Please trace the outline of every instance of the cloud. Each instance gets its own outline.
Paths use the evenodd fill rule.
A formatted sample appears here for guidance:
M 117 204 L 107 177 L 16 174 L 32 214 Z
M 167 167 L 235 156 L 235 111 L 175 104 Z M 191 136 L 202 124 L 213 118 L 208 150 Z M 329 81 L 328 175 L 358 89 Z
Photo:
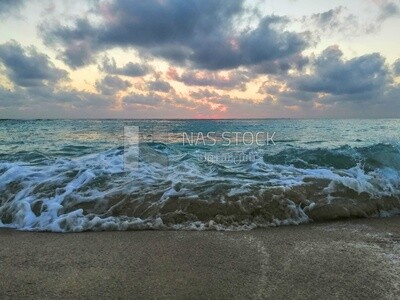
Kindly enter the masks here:
M 114 58 L 111 59 L 107 57 L 104 57 L 102 64 L 99 68 L 102 71 L 111 74 L 116 75 L 120 75 L 132 77 L 139 77 L 147 75 L 151 70 L 151 68 L 149 65 L 145 64 L 134 63 L 130 62 L 125 65 L 122 67 L 117 67 L 116 62 Z
M 328 34 L 329 35 L 339 33 L 345 36 L 358 36 L 375 32 L 380 28 L 380 22 L 375 21 L 371 22 L 362 22 L 359 17 L 349 12 L 348 8 L 343 6 L 340 6 L 321 13 L 316 13 L 309 16 L 304 16 L 300 22 L 319 36 Z
M 147 85 L 150 91 L 156 92 L 160 92 L 167 93 L 174 89 L 172 87 L 168 82 L 160 80 L 154 80 L 156 81 L 151 81 L 147 82 Z
M 288 20 L 284 17 L 272 16 L 268 16 L 261 19 L 258 25 L 255 29 L 247 30 L 235 36 L 222 36 L 216 35 L 207 37 L 202 40 L 196 41 L 194 49 L 194 54 L 190 57 L 196 66 L 212 70 L 235 68 L 241 66 L 251 66 L 265 62 L 275 61 L 287 58 L 300 53 L 308 47 L 307 34 L 301 34 L 284 30 Z
M 316 13 L 309 16 L 304 16 L 301 21 L 306 27 L 308 27 L 319 35 L 326 34 L 340 33 L 346 36 L 358 36 L 366 34 L 370 34 L 378 32 L 381 28 L 383 23 L 388 19 L 396 16 L 400 16 L 400 6 L 393 1 L 385 0 L 371 0 L 376 6 L 374 10 L 378 13 L 374 16 L 367 16 L 368 21 L 360 19 L 362 18 L 353 14 L 344 6 L 340 6 L 321 13 Z
M 321 13 L 312 14 L 311 19 L 312 19 L 320 26 L 326 27 L 326 26 L 331 28 L 339 25 L 338 19 L 342 12 L 343 12 L 344 8 L 343 6 L 340 6 L 333 9 L 331 9 L 325 12 Z
M 164 99 L 160 96 L 151 92 L 147 94 L 135 94 L 127 96 L 123 98 L 123 103 L 126 105 L 141 105 L 155 107 L 159 106 L 160 104 L 164 102 Z
M 347 60 L 343 59 L 343 54 L 337 46 L 331 46 L 324 50 L 321 55 L 317 57 L 313 63 L 313 73 L 309 75 L 302 75 L 294 78 L 291 82 L 292 86 L 301 91 L 316 93 L 324 93 L 339 96 L 344 100 L 349 99 L 369 99 L 377 93 L 380 93 L 390 80 L 388 69 L 385 64 L 385 60 L 380 54 L 376 53 L 365 55 Z
M 231 2 L 208 0 L 191 0 L 187 1 L 169 0 L 164 1 L 152 0 L 147 1 L 135 0 L 120 0 L 116 1 L 107 1 L 97 7 L 96 13 L 104 22 L 98 26 L 90 24 L 86 19 L 78 19 L 73 27 L 65 26 L 58 24 L 42 24 L 41 29 L 44 33 L 45 41 L 50 44 L 58 44 L 64 47 L 60 57 L 66 62 L 74 66 L 80 66 L 90 63 L 85 52 L 84 59 L 69 54 L 75 54 L 74 48 L 80 48 L 82 44 L 94 55 L 98 50 L 116 47 L 139 47 L 157 52 L 158 46 L 162 45 L 164 50 L 172 49 L 175 44 L 179 48 L 184 46 L 193 36 L 202 35 L 219 27 L 242 9 L 242 1 L 229 1 Z M 172 54 L 161 51 L 157 56 L 169 56 Z
M 59 107 L 71 109 L 86 109 L 90 108 L 94 109 L 109 108 L 113 103 L 114 99 L 107 95 L 103 95 L 79 90 L 71 88 L 61 90 L 57 90 L 51 87 L 47 86 L 40 86 L 36 87 L 30 87 L 24 90 L 27 99 L 30 99 L 32 106 L 37 105 L 41 105 L 46 104 L 46 106 Z
M 195 99 L 213 98 L 220 97 L 220 96 L 217 92 L 213 91 L 211 91 L 208 89 L 201 89 L 197 91 L 194 91 L 190 92 L 190 96 Z
M 55 83 L 63 79 L 68 79 L 68 73 L 64 70 L 55 67 L 47 55 L 38 52 L 34 46 L 24 48 L 15 41 L 11 41 L 4 44 L 0 45 L 0 61 L 6 68 L 6 73 L 10 80 L 16 85 L 25 87 L 43 85 L 47 83 Z
M 358 33 L 360 27 L 358 18 L 354 15 L 348 12 L 347 8 L 343 6 L 340 6 L 321 13 L 317 13 L 313 14 L 309 17 L 303 17 L 303 22 L 305 23 L 310 22 L 314 26 L 317 31 L 322 32 L 329 32 L 331 33 L 336 32 L 340 32 L 348 34 L 351 33 Z
M 302 71 L 304 67 L 308 65 L 309 61 L 309 58 L 300 54 L 297 54 L 286 58 L 263 62 L 254 66 L 252 69 L 255 73 L 262 74 L 283 75 L 287 74 L 290 70 Z
M 129 81 L 123 80 L 116 76 L 107 75 L 100 81 L 96 81 L 96 89 L 104 95 L 113 95 L 120 91 L 125 90 L 133 85 Z
M 22 7 L 24 1 L 22 0 L 1 0 L 0 3 L 0 15 L 2 18 L 7 17 L 7 15 L 11 13 L 16 11 Z
M 400 9 L 398 4 L 393 1 L 383 0 L 375 0 L 374 2 L 377 4 L 380 10 L 379 15 L 377 20 L 381 22 L 382 22 L 389 18 L 400 15 Z
M 93 113 L 103 110 L 107 112 L 113 103 L 113 99 L 109 97 L 93 93 L 71 89 L 58 90 L 51 86 L 42 85 L 44 86 L 31 86 L 25 88 L 17 87 L 13 90 L 6 89 L 0 86 L 0 115 L 2 118 L 15 117 L 31 117 L 35 116 L 40 117 L 65 117 L 69 113 L 75 111 L 79 117 L 83 117 L 82 112 Z
M 160 58 L 183 65 L 188 64 L 197 68 L 210 70 L 231 69 L 241 66 L 249 66 L 269 61 L 275 61 L 291 57 L 300 53 L 308 46 L 308 38 L 306 34 L 293 32 L 286 30 L 288 19 L 276 16 L 268 16 L 261 19 L 256 27 L 238 31 L 235 21 L 246 13 L 242 0 L 227 1 L 219 0 L 156 0 L 140 1 L 117 0 L 105 2 L 94 10 L 102 21 L 93 24 L 85 19 L 77 19 L 73 26 L 45 23 L 40 27 L 44 39 L 47 44 L 56 47 L 61 46 L 60 58 L 73 67 L 77 67 L 92 63 L 100 51 L 116 47 L 137 49 L 141 54 Z
M 247 82 L 251 79 L 249 73 L 244 71 L 231 71 L 227 73 L 222 73 L 213 71 L 201 70 L 203 71 L 196 70 L 198 71 L 187 71 L 183 72 L 181 76 L 177 75 L 174 79 L 182 82 L 188 86 L 207 86 L 214 87 L 218 89 L 229 89 L 238 88 L 242 90 L 245 90 Z
M 24 94 L 19 91 L 14 91 L 5 88 L 0 85 L 0 108 L 5 109 L 3 108 L 14 107 L 18 107 L 23 105 L 24 101 Z
M 80 30 L 72 31 L 67 27 L 59 25 L 56 28 L 54 24 L 45 22 L 37 26 L 39 33 L 43 35 L 45 45 L 55 45 L 60 42 L 65 45 L 63 51 L 59 52 L 58 59 L 60 59 L 73 69 L 90 64 L 95 63 L 97 57 L 95 55 L 96 51 L 92 48 L 97 46 L 92 43 L 93 38 L 97 33 L 96 31 L 86 19 L 75 19 L 75 25 Z
M 394 72 L 395 77 L 396 76 L 400 76 L 400 59 L 397 59 L 393 65 L 392 67 Z
M 170 67 L 169 67 L 166 73 L 166 75 L 167 79 L 172 80 L 179 80 L 180 77 L 176 68 Z

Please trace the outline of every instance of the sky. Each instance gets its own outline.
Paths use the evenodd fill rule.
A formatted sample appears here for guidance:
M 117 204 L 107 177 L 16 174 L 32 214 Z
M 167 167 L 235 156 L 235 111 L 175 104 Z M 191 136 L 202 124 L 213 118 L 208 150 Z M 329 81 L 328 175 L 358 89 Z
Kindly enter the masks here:
M 228 118 L 400 118 L 400 0 L 355 0 L 351 1 L 279 0 L 262 1 L 228 0 L 105 0 L 96 1 L 0 0 L 0 118 L 171 118 L 175 119 Z

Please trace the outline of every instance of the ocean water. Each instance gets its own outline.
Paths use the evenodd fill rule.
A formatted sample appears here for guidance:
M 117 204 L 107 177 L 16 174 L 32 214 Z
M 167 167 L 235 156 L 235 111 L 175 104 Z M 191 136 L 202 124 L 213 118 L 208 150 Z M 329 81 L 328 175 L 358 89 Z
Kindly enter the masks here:
M 385 217 L 400 213 L 400 119 L 370 120 L 294 120 L 278 119 L 271 120 L 0 120 L 0 227 L 42 231 L 69 232 L 92 230 L 132 230 L 155 229 L 192 230 L 245 230 L 269 226 L 290 225 L 345 218 L 370 217 Z

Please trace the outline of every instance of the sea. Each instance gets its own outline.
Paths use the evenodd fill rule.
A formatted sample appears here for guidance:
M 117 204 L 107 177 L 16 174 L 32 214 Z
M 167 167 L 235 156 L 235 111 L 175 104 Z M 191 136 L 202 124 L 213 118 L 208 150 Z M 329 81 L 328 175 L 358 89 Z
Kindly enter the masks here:
M 249 120 L 0 120 L 0 227 L 31 231 L 69 232 L 120 230 L 242 230 L 358 218 L 387 217 L 400 214 L 400 119 L 253 119 Z

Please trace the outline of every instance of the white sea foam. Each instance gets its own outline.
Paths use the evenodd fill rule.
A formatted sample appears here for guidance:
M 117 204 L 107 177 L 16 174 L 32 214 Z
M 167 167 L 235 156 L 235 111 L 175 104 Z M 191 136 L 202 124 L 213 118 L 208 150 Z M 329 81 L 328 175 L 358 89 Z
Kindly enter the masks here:
M 399 213 L 400 179 L 399 170 L 387 166 L 366 171 L 361 164 L 347 169 L 337 169 L 324 167 L 302 168 L 291 165 L 270 164 L 259 157 L 256 161 L 237 166 L 225 166 L 197 160 L 196 157 L 166 148 L 158 151 L 168 155 L 168 164 L 164 165 L 156 161 L 141 157 L 136 168 L 128 171 L 123 169 L 122 151 L 118 149 L 72 158 L 59 158 L 49 164 L 33 165 L 22 162 L 0 162 L 0 227 L 9 227 L 25 230 L 39 230 L 61 232 L 93 230 L 123 230 L 162 229 L 189 230 L 247 230 L 258 227 L 300 224 L 311 221 L 309 214 L 323 205 L 330 205 L 338 203 L 334 194 L 339 191 L 353 191 L 357 194 L 367 193 L 370 203 L 387 200 L 386 210 L 381 209 L 376 212 L 382 216 Z M 356 207 L 362 200 L 349 198 L 346 209 L 352 205 Z M 326 183 L 318 186 L 318 180 Z

